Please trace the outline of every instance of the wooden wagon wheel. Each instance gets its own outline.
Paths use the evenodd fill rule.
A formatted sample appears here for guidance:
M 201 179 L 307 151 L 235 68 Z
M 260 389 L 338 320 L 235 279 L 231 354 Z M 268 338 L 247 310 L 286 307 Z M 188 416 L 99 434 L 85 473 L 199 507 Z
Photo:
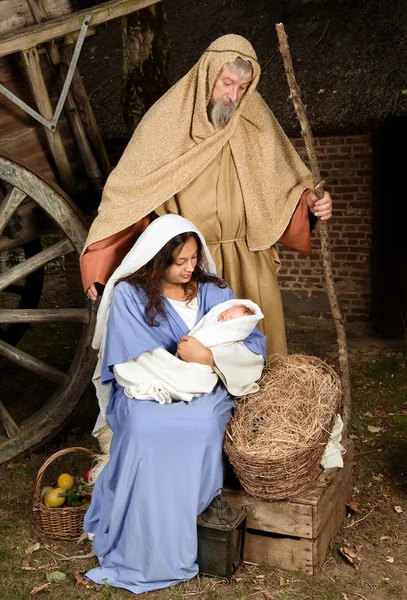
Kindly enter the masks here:
M 71 347 L 63 369 L 37 357 L 38 353 L 43 357 L 41 336 L 32 335 L 30 351 L 13 346 L 0 339 L 0 356 L 9 366 L 8 374 L 17 369 L 16 379 L 29 381 L 23 386 L 29 407 L 17 410 L 12 404 L 7 405 L 7 394 L 2 393 L 0 405 L 0 424 L 5 432 L 0 437 L 0 463 L 9 460 L 18 454 L 31 448 L 48 438 L 59 429 L 78 403 L 89 384 L 96 360 L 96 353 L 90 348 L 95 322 L 95 312 L 84 293 L 79 308 L 61 308 L 59 301 L 48 308 L 39 308 L 29 309 L 18 307 L 0 309 L 0 324 L 19 323 L 30 323 L 35 328 L 60 327 L 56 338 L 70 339 Z M 42 232 L 54 231 L 48 237 L 46 247 L 30 258 L 21 257 L 19 263 L 0 271 L 0 294 L 12 286 L 22 286 L 28 277 L 39 270 L 46 268 L 56 260 L 62 261 L 67 256 L 78 256 L 84 246 L 87 230 L 84 218 L 69 198 L 55 185 L 7 157 L 0 156 L 0 179 L 8 191 L 0 207 L 0 242 L 5 239 L 1 235 L 11 218 L 15 219 L 19 212 L 41 213 L 42 223 L 49 223 Z M 20 235 L 21 245 L 32 240 L 35 235 L 35 228 L 28 232 L 23 228 Z M 38 382 L 35 394 L 28 388 L 32 381 Z M 44 390 L 50 390 L 50 394 L 37 405 Z M 45 342 L 48 355 L 52 349 L 54 341 Z M 60 294 L 62 304 L 67 294 Z M 10 246 L 15 248 L 17 240 L 13 240 Z M 23 347 L 28 334 L 21 339 Z M 2 386 L 8 383 L 3 381 Z

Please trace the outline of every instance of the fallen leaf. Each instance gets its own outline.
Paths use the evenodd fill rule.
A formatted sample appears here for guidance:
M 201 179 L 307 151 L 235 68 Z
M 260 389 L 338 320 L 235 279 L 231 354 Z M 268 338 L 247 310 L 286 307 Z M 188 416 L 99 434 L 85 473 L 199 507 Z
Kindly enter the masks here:
M 77 572 L 73 573 L 77 583 L 85 586 L 88 588 L 92 588 L 97 587 L 91 583 L 92 582 L 88 580 L 83 577 L 81 573 Z
M 280 587 L 282 587 L 286 585 L 286 581 L 284 577 L 281 574 L 279 577 L 279 583 Z
M 352 440 L 360 439 L 358 438 L 360 437 L 354 434 L 350 434 L 349 437 Z
M 38 570 L 30 565 L 28 559 L 27 559 L 22 562 L 22 564 L 21 569 L 26 570 Z
M 384 535 L 380 537 L 380 541 L 389 540 L 390 538 L 390 536 Z
M 385 556 L 385 558 L 386 562 L 393 563 L 394 563 L 394 558 L 390 556 Z
M 324 94 L 325 93 L 325 89 L 321 88 L 320 90 L 319 88 L 318 94 Z
M 30 591 L 30 595 L 34 595 L 42 591 L 50 591 L 51 583 L 49 582 L 46 583 L 35 587 Z
M 379 433 L 383 429 L 380 427 L 368 425 L 367 428 L 371 433 Z
M 34 544 L 25 549 L 25 553 L 30 554 L 40 549 L 41 544 L 38 542 Z
M 343 556 L 349 561 L 356 570 L 358 570 L 362 559 L 358 556 L 356 552 L 347 547 L 342 547 L 344 548 L 340 548 L 340 551 Z
M 407 96 L 407 89 L 403 89 L 402 91 L 401 89 L 401 94 Z
M 47 581 L 56 583 L 60 583 L 66 579 L 66 574 L 62 572 L 58 571 L 54 571 L 52 572 L 48 572 L 46 573 L 46 577 Z
M 365 417 L 373 418 L 373 414 L 372 413 L 368 411 L 369 412 L 365 412 L 364 414 L 364 418 Z
M 275 596 L 273 594 L 266 590 L 262 590 L 262 592 L 265 598 L 269 600 L 274 600 L 275 598 Z
M 401 506 L 398 505 L 394 507 L 394 509 L 398 514 L 403 513 L 403 510 Z
M 11 463 L 7 464 L 7 469 L 11 470 L 16 469 L 22 467 L 22 468 L 26 468 L 27 467 L 27 463 Z
M 351 501 L 345 505 L 352 513 L 359 513 L 360 511 L 360 506 L 358 502 L 354 501 Z
M 359 544 L 355 545 L 355 548 L 356 552 L 361 552 L 363 548 L 363 545 L 362 544 Z

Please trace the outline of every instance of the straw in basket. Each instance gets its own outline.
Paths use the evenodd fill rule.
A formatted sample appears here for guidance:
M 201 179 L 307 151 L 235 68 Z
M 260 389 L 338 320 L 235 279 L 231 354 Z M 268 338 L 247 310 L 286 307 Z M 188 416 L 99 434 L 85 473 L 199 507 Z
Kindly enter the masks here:
M 83 532 L 83 521 L 88 506 L 51 508 L 44 505 L 41 498 L 41 492 L 43 475 L 50 464 L 60 457 L 69 453 L 83 452 L 94 458 L 93 452 L 86 448 L 80 447 L 74 447 L 61 450 L 55 453 L 46 460 L 39 470 L 37 476 L 35 485 L 33 502 L 34 520 L 39 530 L 46 535 L 53 538 L 64 540 L 72 540 L 78 538 Z
M 267 500 L 281 500 L 291 498 L 311 488 L 319 469 L 319 464 L 341 401 L 341 387 L 339 375 L 328 365 L 318 358 L 304 355 L 290 355 L 280 358 L 264 371 L 259 391 L 237 402 L 234 414 L 226 429 L 224 448 L 242 486 L 250 495 Z

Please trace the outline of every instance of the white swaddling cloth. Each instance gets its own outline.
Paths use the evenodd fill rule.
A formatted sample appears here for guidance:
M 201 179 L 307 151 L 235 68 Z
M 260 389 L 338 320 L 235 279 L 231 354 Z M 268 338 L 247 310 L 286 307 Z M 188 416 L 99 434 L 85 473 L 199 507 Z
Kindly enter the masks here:
M 239 384 L 239 369 L 233 375 L 233 389 L 229 389 L 228 381 L 217 368 L 213 368 L 207 365 L 186 362 L 171 354 L 163 348 L 158 348 L 151 351 L 145 352 L 137 358 L 114 366 L 114 372 L 117 382 L 123 386 L 127 397 L 141 399 L 153 399 L 162 404 L 169 403 L 173 400 L 189 401 L 205 393 L 210 393 L 216 385 L 220 376 L 231 395 L 238 396 L 256 392 L 259 388 L 257 383 L 253 383 L 248 386 L 243 382 Z M 254 329 L 263 316 L 260 307 L 250 300 L 232 299 L 215 306 L 196 324 L 189 334 L 210 349 L 242 342 Z M 250 309 L 254 314 L 248 315 L 222 322 L 218 320 L 221 313 L 228 309 L 239 305 L 243 305 Z M 254 381 L 261 376 L 261 369 L 257 378 L 254 373 Z M 247 382 L 247 373 L 245 373 L 245 382 Z M 257 365 L 252 367 L 258 370 Z

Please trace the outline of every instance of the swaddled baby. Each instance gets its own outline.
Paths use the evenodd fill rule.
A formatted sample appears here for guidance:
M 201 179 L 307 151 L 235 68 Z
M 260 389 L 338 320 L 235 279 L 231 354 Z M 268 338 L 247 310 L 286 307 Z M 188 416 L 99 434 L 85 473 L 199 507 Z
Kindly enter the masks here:
M 163 348 L 157 348 L 123 364 L 115 365 L 114 371 L 117 382 L 125 388 L 125 393 L 129 398 L 144 399 L 153 399 L 162 404 L 177 400 L 189 401 L 204 393 L 209 393 L 216 385 L 220 377 L 230 393 L 235 396 L 241 396 L 258 390 L 258 384 L 239 385 L 239 368 L 237 359 L 234 376 L 229 378 L 234 381 L 233 388 L 229 384 L 227 375 L 212 367 L 196 363 L 187 363 L 169 353 Z M 216 366 L 216 354 L 224 352 L 239 352 L 238 346 L 254 329 L 263 316 L 259 307 L 251 301 L 234 299 L 216 305 L 199 321 L 189 333 L 212 351 Z M 261 373 L 253 379 L 258 379 Z

